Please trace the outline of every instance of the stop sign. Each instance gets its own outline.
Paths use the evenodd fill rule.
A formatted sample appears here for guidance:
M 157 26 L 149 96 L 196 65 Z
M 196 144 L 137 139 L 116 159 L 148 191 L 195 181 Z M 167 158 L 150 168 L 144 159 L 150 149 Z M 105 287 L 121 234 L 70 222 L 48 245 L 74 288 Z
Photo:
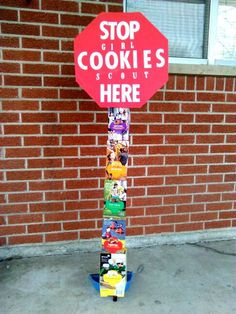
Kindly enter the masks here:
M 74 53 L 76 81 L 97 103 L 101 107 L 109 107 L 136 108 L 140 107 L 147 102 L 152 95 L 165 84 L 168 78 L 168 41 L 163 34 L 140 13 L 101 13 L 75 38 L 74 45 L 75 55 Z

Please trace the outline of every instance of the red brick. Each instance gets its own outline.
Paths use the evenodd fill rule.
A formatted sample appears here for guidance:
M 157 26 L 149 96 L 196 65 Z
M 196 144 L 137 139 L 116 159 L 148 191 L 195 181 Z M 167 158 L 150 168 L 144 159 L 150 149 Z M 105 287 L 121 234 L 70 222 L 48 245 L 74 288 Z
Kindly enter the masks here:
M 163 178 L 161 177 L 145 177 L 143 178 L 134 178 L 134 186 L 154 186 L 163 184 Z
M 212 101 L 217 102 L 221 102 L 225 101 L 225 94 L 223 93 L 217 93 L 211 92 L 213 93 L 207 92 L 198 92 L 197 95 L 197 101 L 206 101 L 210 102 Z
M 53 200 L 51 201 L 58 200 L 78 200 L 78 191 L 63 191 L 61 192 L 47 192 L 45 193 L 45 197 L 46 201 L 48 201 Z
M 191 203 L 192 197 L 191 195 L 178 195 L 174 196 L 168 196 L 164 197 L 164 204 L 176 204 Z
M 91 136 L 66 136 L 62 137 L 62 145 L 76 146 L 87 145 L 95 145 L 96 138 Z
M 66 182 L 66 188 L 69 189 L 78 189 L 85 188 L 85 189 L 89 187 L 90 189 L 97 188 L 98 188 L 98 180 L 90 179 L 86 180 L 82 179 L 78 180 L 71 180 Z M 90 178 L 89 175 L 88 178 Z M 82 175 L 81 177 L 83 177 Z
M 7 245 L 6 244 L 6 238 L 0 237 L 0 247 L 3 246 Z
M 40 214 L 28 214 L 22 215 L 16 215 L 8 216 L 8 223 L 11 224 L 24 224 L 36 222 L 42 222 L 42 215 Z
M 167 184 L 193 184 L 194 180 L 194 176 L 169 176 L 171 177 L 166 177 L 165 182 Z
M 184 145 L 182 146 L 181 146 L 180 150 L 180 154 L 193 154 L 208 153 L 208 148 L 210 148 L 206 145 Z
M 222 199 L 223 201 L 227 201 L 230 200 L 231 201 L 235 201 L 236 199 L 236 193 L 235 192 L 233 193 L 223 193 L 222 195 Z
M 235 103 L 236 102 L 236 98 L 235 93 L 231 94 L 229 93 L 227 94 L 226 95 L 226 102 L 234 102 Z
M 226 123 L 235 123 L 236 121 L 236 115 L 227 115 L 226 118 Z
M 64 207 L 63 203 L 55 202 L 50 202 L 48 203 L 41 203 L 29 204 L 30 212 L 43 212 L 41 213 L 48 212 L 63 211 Z
M 90 210 L 88 211 L 81 211 L 80 214 L 80 218 L 83 219 L 101 219 L 102 217 L 102 211 L 100 210 Z
M 204 204 L 189 204 L 187 205 L 177 205 L 176 208 L 176 213 L 188 213 L 204 211 Z
M 182 144 L 193 143 L 194 141 L 194 136 L 190 135 L 166 135 L 165 138 L 165 143 L 168 144 Z
M 109 5 L 108 3 L 108 10 L 106 11 L 111 12 L 123 12 L 123 6 L 121 5 Z
M 183 103 L 181 109 L 182 107 L 182 112 L 209 112 L 210 110 L 210 104 L 200 103 Z
M 166 84 L 166 88 L 167 90 L 171 90 L 175 89 L 175 82 L 176 76 L 174 75 L 169 75 L 168 80 Z
M 15 236 L 9 237 L 9 245 L 28 244 L 29 243 L 39 243 L 43 242 L 43 236 L 41 235 L 25 235 L 23 236 Z
M 90 23 L 91 23 L 94 18 L 94 17 L 91 16 L 81 15 L 62 14 L 61 17 L 61 25 L 69 25 L 82 26 L 86 26 Z M 94 7 L 94 4 L 93 5 Z
M 204 185 L 194 185 L 190 186 L 179 186 L 179 190 L 178 190 L 180 194 L 190 194 L 199 193 L 203 192 L 202 193 L 206 192 L 206 186 Z
M 196 178 L 196 183 L 200 183 L 215 182 L 222 182 L 223 180 L 223 176 L 221 175 L 197 175 Z
M 182 133 L 209 133 L 210 131 L 210 125 L 196 125 L 192 124 L 194 125 L 182 125 Z
M 221 113 L 230 112 L 235 113 L 235 104 L 230 104 L 222 103 L 220 104 L 213 104 L 213 112 L 223 112 Z
M 0 229 L 0 236 L 17 234 L 21 234 L 25 233 L 25 226 L 1 226 Z
M 81 111 L 88 110 L 88 109 L 92 111 L 102 111 L 103 113 L 103 109 L 99 107 L 98 106 L 95 102 L 91 100 L 90 101 L 86 101 L 82 100 L 79 103 L 79 108 Z
M 84 231 L 80 231 L 80 239 L 88 239 L 95 238 L 99 238 L 100 236 L 101 231 L 99 230 L 94 230 L 86 231 L 82 230 Z
M 72 230 L 89 229 L 94 229 L 95 227 L 95 221 L 93 220 L 88 220 L 84 221 L 79 221 L 73 222 L 63 223 L 63 229 L 66 230 Z
M 50 37 L 54 37 L 59 38 L 57 37 L 68 38 L 75 38 L 78 34 L 78 30 L 79 29 L 70 27 L 48 26 L 44 26 L 43 24 L 42 29 L 42 36 Z M 71 62 L 72 60 L 68 61 Z
M 11 63 L 7 62 L 8 63 L 3 63 L 0 65 L 0 69 L 2 73 L 19 73 L 20 71 L 20 65 L 15 63 Z
M 77 212 L 73 211 L 74 212 L 68 212 L 68 211 L 66 212 L 49 213 L 46 213 L 45 216 L 45 221 L 55 221 L 53 222 L 60 221 L 77 220 L 78 216 Z
M 216 213 L 193 213 L 195 214 L 191 214 L 191 221 L 203 221 L 216 220 L 218 216 L 218 214 Z
M 1 138 L 1 141 L 0 146 L 20 146 L 21 144 L 21 139 L 18 137 L 9 137 L 5 136 L 7 137 Z
M 198 135 L 197 138 L 197 143 L 224 143 L 224 135 Z
M 226 174 L 225 177 L 225 182 L 235 182 L 236 180 L 236 174 Z
M 65 207 L 66 210 L 81 210 L 80 214 L 80 218 L 83 219 L 87 219 L 82 215 L 82 211 L 88 209 L 99 209 L 100 212 L 100 215 L 102 215 L 102 210 L 101 212 L 100 208 L 104 206 L 103 205 L 102 203 L 101 207 L 98 206 L 98 201 L 96 200 L 82 200 L 80 201 L 72 201 L 66 202 Z M 88 214 L 86 213 L 85 215 L 87 216 Z M 90 211 L 89 212 L 90 214 Z
M 61 231 L 61 224 L 59 223 L 44 223 L 42 224 L 32 224 L 28 226 L 27 225 L 28 233 L 43 233 L 48 232 Z
M 166 92 L 165 100 L 168 101 L 194 101 L 195 99 L 195 93 L 193 92 L 179 92 L 173 91 L 175 92 Z
M 31 168 L 41 168 L 39 169 L 48 168 L 52 168 L 61 167 L 62 165 L 62 160 L 57 158 L 58 159 L 32 159 L 28 160 L 28 167 Z
M 205 90 L 205 77 L 203 76 L 197 76 L 196 79 L 196 90 Z
M 145 214 L 143 206 L 142 208 L 138 208 L 136 207 L 134 211 L 133 209 L 129 207 L 127 208 L 126 209 L 126 216 L 129 217 L 144 216 Z
M 186 76 L 186 89 L 189 90 L 195 90 L 195 77 L 193 76 Z
M 175 215 L 161 216 L 161 224 L 170 223 L 186 222 L 189 221 L 189 215 L 187 214 L 181 214 L 183 215 L 178 214 L 180 215 Z
M 151 216 L 153 217 L 140 217 L 130 218 L 130 224 L 131 226 L 136 225 L 152 225 L 159 224 L 159 217 L 155 216 Z
M 0 122 L 3 123 L 7 123 L 18 122 L 19 120 L 19 114 L 14 113 L 10 113 L 6 112 L 8 113 L 1 113 L 0 118 Z
M 0 169 L 20 169 L 24 168 L 25 162 L 24 160 L 20 160 L 11 159 L 7 160 L 0 160 Z
M 212 145 L 211 148 L 211 153 L 235 153 L 236 151 L 236 145 L 232 145 L 233 144 L 229 145 Z
M 205 115 L 201 114 L 202 115 L 197 114 L 196 117 L 196 123 L 218 123 L 216 122 L 222 123 L 224 120 L 224 115 L 206 114 Z
M 6 148 L 6 152 L 5 156 L 8 158 L 14 158 L 31 157 L 40 157 L 41 153 L 41 152 L 40 148 L 8 148 L 7 150 Z
M 161 156 L 148 156 L 138 157 L 136 156 L 133 161 L 133 165 L 135 166 L 140 165 L 162 165 L 163 163 L 163 157 Z
M 218 163 L 222 163 L 223 161 L 223 155 L 198 155 L 200 156 L 196 156 L 196 162 L 197 164 L 201 164 Z
M 215 202 L 220 200 L 220 194 L 216 194 L 204 193 L 205 194 L 194 195 L 194 202 L 207 202 L 205 203 L 211 202 Z
M 144 122 L 147 123 L 153 123 L 160 122 L 162 121 L 162 117 L 161 114 L 156 114 L 152 113 L 143 115 L 138 114 L 140 113 L 135 114 L 136 113 L 132 114 L 132 123 L 135 122 L 133 123 L 138 123 L 146 121 Z
M 8 192 L 21 191 L 25 191 L 26 189 L 26 183 L 22 182 L 16 183 L 6 183 L 2 182 L 4 183 L 0 183 L 0 191 L 3 192 Z
M 176 187 L 170 186 L 172 187 L 165 186 L 163 187 L 153 187 L 149 188 L 148 186 L 147 190 L 147 194 L 150 195 L 167 195 L 176 194 Z
M 90 122 L 90 123 L 94 121 L 94 114 L 92 113 L 73 113 L 73 115 L 72 115 L 69 113 L 61 113 L 60 116 L 60 122 L 69 122 L 67 123 L 74 122 L 79 122 L 77 123 L 86 122 Z
M 236 155 L 229 155 L 227 156 L 226 154 L 225 158 L 225 162 L 228 163 L 236 163 Z
M 48 242 L 62 241 L 77 240 L 78 238 L 78 232 L 65 232 L 61 233 L 56 233 L 46 234 L 45 237 L 45 241 Z
M 175 231 L 178 232 L 195 231 L 204 229 L 203 228 L 203 223 L 187 223 L 185 224 L 176 224 L 175 227 Z
M 57 179 L 62 178 L 60 179 L 71 178 L 77 178 L 78 176 L 78 170 L 76 169 L 72 169 L 70 170 L 45 170 L 44 173 L 44 178 L 47 179 Z
M 203 173 L 207 173 L 207 166 L 200 165 L 202 166 L 180 166 L 179 170 L 179 174 L 190 174 Z
M 23 22 L 41 23 L 41 24 L 45 23 L 50 24 L 57 24 L 58 22 L 58 14 L 52 13 L 46 12 L 48 13 L 37 11 L 38 12 L 31 11 L 29 15 L 29 11 L 25 11 L 21 10 L 20 13 L 20 21 Z
M 6 23 L 2 23 L 1 28 L 1 32 L 4 34 L 29 35 L 39 36 L 40 34 L 40 27 L 35 25 L 28 24 Z
M 205 225 L 205 229 L 209 229 L 224 228 L 231 227 L 231 221 L 229 220 L 221 220 L 223 221 L 218 221 L 206 222 Z
M 235 90 L 233 88 L 234 84 L 234 80 L 233 77 L 227 77 L 225 78 L 226 82 L 225 87 L 225 91 L 231 91 Z
M 52 110 L 59 111 L 63 110 L 70 111 L 75 111 L 77 107 L 77 105 L 75 101 L 42 101 L 42 110 L 47 110 L 51 111 Z
M 222 219 L 231 219 L 236 218 L 236 211 L 228 211 L 226 212 L 220 212 L 219 218 Z
M 163 144 L 163 136 L 155 135 L 149 135 L 145 136 L 141 136 L 137 137 L 137 136 L 133 138 L 133 144 L 135 145 L 140 144 L 138 145 L 143 144 L 152 144 L 154 145 L 159 144 Z
M 155 101 L 159 101 L 159 100 L 163 101 L 164 99 L 164 92 L 160 91 L 156 92 L 150 99 L 150 100 Z M 143 110 L 147 111 L 145 109 L 146 103 L 143 107 Z
M 8 214 L 21 213 L 26 213 L 28 211 L 28 207 L 27 204 L 14 204 L 12 205 L 6 204 L 2 205 L 0 205 L 0 213 L 2 214 L 6 214 L 4 215 Z
M 78 88 L 76 89 L 62 89 L 61 87 L 60 92 L 60 99 L 76 99 L 76 100 L 80 98 L 86 99 L 86 98 L 90 99 L 90 98 L 86 93 L 84 90 L 79 90 Z
M 4 36 L 3 38 L 3 35 L 0 39 L 0 46 L 3 47 L 12 47 L 16 48 L 19 47 L 19 38 L 11 37 L 10 38 L 11 34 L 8 38 L 8 36 Z
M 154 206 L 161 205 L 162 201 L 161 197 L 145 197 L 143 198 L 136 198 L 132 199 L 132 206 L 140 206 L 138 207 L 143 206 Z
M 213 125 L 212 128 L 212 132 L 215 133 L 235 133 L 236 131 L 236 125 Z
M 74 77 L 65 77 L 45 76 L 44 79 L 44 86 L 50 87 L 48 86 L 57 87 L 77 87 L 78 85 L 75 80 Z
M 166 175 L 173 175 L 177 174 L 177 167 L 173 166 L 164 167 L 160 167 L 156 166 L 158 167 L 148 167 L 148 176 L 159 175 L 161 176 Z M 130 172 L 130 169 L 129 170 Z
M 59 139 L 60 138 L 51 136 L 38 137 L 34 136 L 24 137 L 24 145 L 27 146 L 32 146 L 32 142 L 34 146 L 52 146 L 59 145 Z
M 37 125 L 5 125 L 4 128 L 4 133 L 7 134 L 36 134 L 40 133 L 40 127 Z
M 194 160 L 194 157 L 192 156 L 166 156 L 165 159 L 165 164 L 168 165 L 170 164 L 175 165 L 189 164 L 193 164 Z
M 74 65 L 62 65 L 61 68 L 61 73 L 67 75 L 74 75 L 75 72 Z M 63 41 L 62 39 L 61 44 L 61 50 L 64 51 L 73 51 L 73 41 L 71 40 L 65 40 Z
M 52 147 L 48 147 L 43 149 L 44 153 L 44 156 L 47 157 L 64 156 L 78 156 L 78 148 L 76 147 L 56 147 L 50 148 Z
M 145 168 L 143 167 L 129 167 L 128 169 L 128 173 L 130 177 L 144 176 L 145 174 Z
M 106 10 L 106 6 L 103 4 L 86 3 L 82 2 L 81 5 L 81 13 L 85 13 L 92 14 L 96 15 L 102 12 L 105 12 Z
M 102 197 L 103 195 L 102 191 L 99 189 L 95 189 L 97 190 L 82 190 L 80 191 L 81 199 L 98 199 Z
M 232 202 L 219 202 L 215 203 L 212 203 L 206 204 L 206 211 L 215 211 L 228 210 L 232 209 Z
M 17 21 L 18 17 L 18 12 L 15 10 L 4 9 L 0 9 L 0 12 L 1 20 L 10 21 Z
M 37 180 L 41 179 L 41 171 L 32 171 L 26 170 L 28 171 L 7 171 L 6 174 L 7 180 L 15 181 L 22 180 Z
M 65 125 L 55 124 L 53 125 L 44 125 L 43 128 L 43 133 L 46 134 L 77 134 L 77 130 L 78 126 L 76 124 L 74 125 Z
M 155 154 L 160 155 L 160 154 L 164 155 L 169 154 L 177 154 L 178 152 L 178 146 L 170 146 L 165 145 L 159 146 L 160 145 L 156 146 L 149 146 L 149 154 Z M 131 148 L 132 150 L 132 147 Z
M 41 57 L 41 55 L 40 51 L 36 51 L 20 50 L 3 50 L 3 59 L 6 60 L 10 60 L 27 61 L 40 61 Z
M 26 111 L 30 110 L 32 111 L 39 110 L 39 105 L 38 101 L 20 100 L 14 100 L 16 99 L 9 101 L 8 100 L 4 100 L 2 103 L 2 106 L 3 110 L 20 111 Z
M 18 96 L 18 90 L 13 88 L 0 88 L 0 97 L 3 98 L 17 98 Z
M 32 193 L 24 193 L 10 194 L 9 197 L 9 202 L 12 203 L 22 203 L 33 202 L 42 201 L 43 197 L 42 193 L 34 193 L 30 192 Z
M 165 114 L 164 119 L 165 123 L 182 123 L 180 122 L 186 123 L 188 122 L 189 123 L 193 122 L 193 116 L 194 118 L 193 114 L 177 114 L 173 113 L 175 114 Z
M 160 103 L 156 104 L 156 103 L 149 102 L 149 110 L 155 112 L 179 112 L 180 105 L 177 103 L 170 103 L 172 102 L 164 103 Z
M 215 87 L 215 82 L 216 78 L 215 77 L 207 76 L 206 79 L 206 90 L 213 91 L 214 91 Z
M 38 88 L 33 88 L 29 89 L 23 88 L 22 91 L 22 96 L 26 98 L 45 98 L 49 99 L 52 98 L 56 98 L 58 97 L 58 93 L 57 89 L 53 89 L 45 88 L 42 89 Z
M 104 153 L 104 147 L 80 147 L 80 153 L 81 157 L 87 156 L 88 159 L 88 156 L 102 156 Z
M 221 165 L 210 165 L 209 168 L 209 172 L 212 173 L 226 173 L 230 172 L 235 173 L 235 166 L 233 165 L 226 165 L 228 164 L 224 165 L 223 164 Z
M 146 211 L 146 215 L 156 215 L 171 214 L 175 213 L 175 209 L 174 206 L 159 206 L 157 207 L 152 207 L 148 208 L 147 206 Z M 136 212 L 136 209 L 135 210 Z
M 88 158 L 66 158 L 64 161 L 64 163 L 65 167 L 94 167 L 96 165 L 97 161 L 95 158 L 90 158 L 86 157 Z M 90 174 L 97 172 L 98 171 L 95 171 L 88 169 L 88 171 L 91 171 Z M 85 173 L 84 174 L 85 176 Z
M 62 190 L 63 188 L 63 182 L 61 181 L 53 181 L 49 180 L 51 181 L 32 182 L 29 183 L 29 189 L 30 191 L 51 190 Z
M 163 124 L 165 125 L 161 124 L 163 125 L 150 125 L 149 127 L 150 133 L 179 133 L 180 126 L 178 125 L 180 124 L 173 125 L 175 124 Z M 131 127 L 133 132 L 133 125 Z
M 23 71 L 24 73 L 35 74 L 59 74 L 59 66 L 54 64 L 40 64 L 36 63 L 38 64 L 23 64 Z
M 65 1 L 61 0 L 56 3 L 55 2 L 54 0 L 42 0 L 42 10 L 59 11 L 74 12 L 78 12 L 79 8 L 78 7 L 78 3 L 75 1 Z

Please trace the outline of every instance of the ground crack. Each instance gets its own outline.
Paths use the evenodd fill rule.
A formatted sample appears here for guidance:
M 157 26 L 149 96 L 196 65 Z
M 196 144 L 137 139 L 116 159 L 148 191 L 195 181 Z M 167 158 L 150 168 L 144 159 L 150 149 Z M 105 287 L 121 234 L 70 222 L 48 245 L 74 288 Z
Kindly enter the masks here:
M 212 251 L 219 254 L 231 256 L 236 256 L 236 253 L 227 252 L 219 250 L 214 248 L 199 244 L 195 243 L 186 243 L 186 244 L 197 247 L 206 249 L 207 250 Z

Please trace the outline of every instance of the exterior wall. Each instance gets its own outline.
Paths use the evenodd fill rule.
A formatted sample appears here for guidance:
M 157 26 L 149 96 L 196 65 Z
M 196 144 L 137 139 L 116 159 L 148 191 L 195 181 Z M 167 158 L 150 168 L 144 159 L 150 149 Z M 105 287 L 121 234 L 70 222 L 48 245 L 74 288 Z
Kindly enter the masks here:
M 122 11 L 122 1 L 33 0 L 29 1 L 0 0 L 1 31 L 3 35 L 1 39 L 2 53 L 1 98 L 2 98 L 0 119 L 1 123 L 0 188 L 0 245 L 13 245 L 27 243 L 41 243 L 59 241 L 67 241 L 100 237 L 102 221 L 103 190 L 107 128 L 107 111 L 99 108 L 75 82 L 73 60 L 73 39 L 79 32 L 86 25 L 101 11 Z M 234 205 L 235 159 L 235 78 L 229 77 L 170 75 L 167 85 L 153 96 L 149 103 L 142 108 L 131 112 L 131 145 L 128 170 L 129 180 L 127 218 L 127 235 L 143 235 L 167 232 L 179 232 L 236 227 L 236 214 Z

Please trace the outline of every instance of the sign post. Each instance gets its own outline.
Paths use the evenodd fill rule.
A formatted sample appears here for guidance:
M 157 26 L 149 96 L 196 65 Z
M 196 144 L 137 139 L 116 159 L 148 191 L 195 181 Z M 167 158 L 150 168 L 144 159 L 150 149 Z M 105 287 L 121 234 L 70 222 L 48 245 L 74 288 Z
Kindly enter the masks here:
M 123 297 L 127 286 L 126 247 L 125 243 L 126 225 L 125 217 L 127 185 L 127 175 L 129 142 L 130 108 L 140 108 L 152 97 L 154 93 L 166 83 L 168 78 L 168 41 L 163 34 L 140 13 L 101 13 L 74 39 L 74 54 L 76 81 L 97 103 L 101 108 L 108 108 L 108 132 L 104 192 L 104 202 L 102 236 L 102 252 L 100 256 L 100 272 L 99 277 L 100 289 L 100 296 Z

